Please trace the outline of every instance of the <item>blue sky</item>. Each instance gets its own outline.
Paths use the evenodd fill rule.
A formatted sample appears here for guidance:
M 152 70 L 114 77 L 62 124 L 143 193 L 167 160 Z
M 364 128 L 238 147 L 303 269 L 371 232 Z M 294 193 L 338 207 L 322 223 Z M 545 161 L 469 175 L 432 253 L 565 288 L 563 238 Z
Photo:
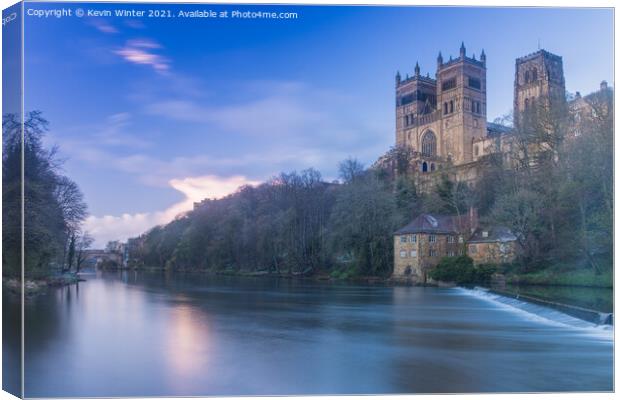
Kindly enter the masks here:
M 67 173 L 83 189 L 91 214 L 86 227 L 96 235 L 98 247 L 110 239 L 134 236 L 156 224 L 166 222 L 200 198 L 221 196 L 240 184 L 261 182 L 282 171 L 315 167 L 329 180 L 336 178 L 337 163 L 350 155 L 369 165 L 394 143 L 394 77 L 396 70 L 411 74 L 417 60 L 424 74 L 434 75 L 438 50 L 446 57 L 457 55 L 461 41 L 465 41 L 468 55 L 487 53 L 488 119 L 507 113 L 512 107 L 514 59 L 542 48 L 563 56 L 567 90 L 587 93 L 596 89 L 603 78 L 613 84 L 613 13 L 609 9 L 360 7 L 161 5 L 157 9 L 182 10 L 250 10 L 298 12 L 297 20 L 86 17 L 58 18 L 26 17 L 25 66 L 26 109 L 41 109 L 52 125 L 46 141 L 59 145 Z M 149 9 L 146 5 L 83 4 L 83 9 Z M 28 3 L 25 10 L 60 8 L 59 4 Z M 74 9 L 81 5 L 73 3 L 65 6 Z

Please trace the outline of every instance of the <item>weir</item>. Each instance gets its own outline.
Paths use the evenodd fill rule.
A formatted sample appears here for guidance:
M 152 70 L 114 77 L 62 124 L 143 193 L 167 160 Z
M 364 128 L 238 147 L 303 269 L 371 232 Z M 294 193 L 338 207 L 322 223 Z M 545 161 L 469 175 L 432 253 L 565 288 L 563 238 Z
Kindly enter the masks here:
M 499 289 L 490 288 L 489 291 L 496 294 L 524 301 L 555 309 L 569 315 L 592 323 L 598 325 L 613 325 L 613 313 L 605 313 L 577 306 L 545 300 L 528 295 L 519 294 Z

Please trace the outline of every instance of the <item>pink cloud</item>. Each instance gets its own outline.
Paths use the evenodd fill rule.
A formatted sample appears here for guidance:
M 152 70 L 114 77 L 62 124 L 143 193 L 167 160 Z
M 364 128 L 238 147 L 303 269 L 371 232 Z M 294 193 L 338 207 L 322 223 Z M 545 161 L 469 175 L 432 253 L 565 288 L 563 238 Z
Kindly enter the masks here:
M 159 48 L 160 50 L 161 45 L 149 39 L 135 39 L 127 42 L 123 48 L 114 51 L 114 53 L 122 57 L 124 60 L 134 64 L 151 66 L 156 71 L 160 73 L 165 73 L 169 71 L 170 67 L 170 63 L 168 59 L 151 51 Z
M 208 198 L 221 198 L 236 191 L 240 187 L 246 185 L 258 185 L 260 181 L 252 181 L 241 175 L 226 177 L 211 175 L 192 177 L 169 180 L 169 186 L 184 194 L 184 199 L 161 211 L 148 213 L 124 214 L 117 216 L 108 215 L 100 217 L 92 216 L 88 217 L 84 225 L 85 230 L 91 233 L 95 239 L 94 247 L 103 248 L 108 241 L 115 240 L 124 241 L 131 237 L 135 237 L 158 225 L 169 223 L 177 217 L 193 208 L 193 203 Z
M 118 33 L 118 31 L 115 27 L 104 21 L 100 19 L 96 18 L 92 20 L 92 24 L 95 28 L 104 33 L 109 34 L 113 34 Z

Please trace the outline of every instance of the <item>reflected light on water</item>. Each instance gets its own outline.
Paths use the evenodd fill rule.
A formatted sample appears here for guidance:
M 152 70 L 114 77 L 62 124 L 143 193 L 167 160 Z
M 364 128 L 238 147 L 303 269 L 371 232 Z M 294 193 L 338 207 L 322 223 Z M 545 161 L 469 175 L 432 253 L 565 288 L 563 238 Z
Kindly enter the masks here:
M 176 299 L 178 303 L 170 308 L 165 337 L 166 347 L 166 360 L 168 361 L 171 384 L 183 391 L 183 382 L 188 382 L 208 372 L 210 337 L 206 317 L 202 310 L 197 309 L 187 304 L 183 304 L 184 296 L 180 296 Z

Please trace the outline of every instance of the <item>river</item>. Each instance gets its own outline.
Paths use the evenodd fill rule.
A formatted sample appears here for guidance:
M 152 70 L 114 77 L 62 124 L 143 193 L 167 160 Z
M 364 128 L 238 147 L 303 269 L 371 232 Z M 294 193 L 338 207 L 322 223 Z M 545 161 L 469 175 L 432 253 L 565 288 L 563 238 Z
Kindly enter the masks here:
M 190 274 L 118 272 L 85 274 L 86 283 L 55 289 L 26 301 L 25 391 L 26 397 L 65 397 L 350 394 L 581 391 L 609 391 L 613 389 L 613 329 L 541 312 L 537 315 L 504 303 L 478 289 L 370 286 L 280 279 L 220 277 Z M 5 296 L 5 323 L 17 314 L 18 303 Z M 19 339 L 7 337 L 3 343 L 16 343 Z

